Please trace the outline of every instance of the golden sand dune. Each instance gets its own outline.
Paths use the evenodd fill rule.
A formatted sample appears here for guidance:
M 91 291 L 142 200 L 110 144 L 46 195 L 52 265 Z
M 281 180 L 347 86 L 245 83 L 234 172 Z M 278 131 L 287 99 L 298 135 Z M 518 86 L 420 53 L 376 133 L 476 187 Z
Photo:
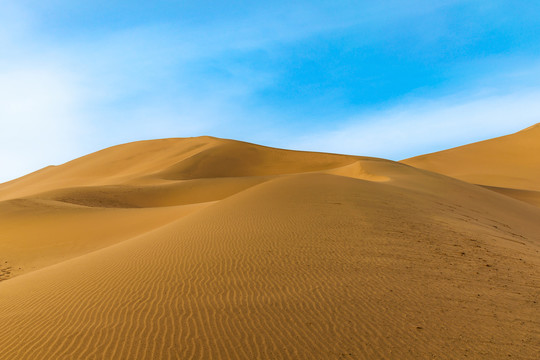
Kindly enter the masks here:
M 540 124 L 537 124 L 514 134 L 463 146 L 443 151 L 407 159 L 402 162 L 413 166 L 447 175 L 475 184 L 486 185 L 491 189 L 499 192 L 536 205 L 540 204 Z
M 110 245 L 156 228 L 204 206 L 266 181 L 272 176 L 301 172 L 333 170 L 358 161 L 356 157 L 331 154 L 305 153 L 265 147 L 252 144 L 209 137 L 144 141 L 120 145 L 91 154 L 59 166 L 51 166 L 16 180 L 0 185 L 0 261 L 9 266 L 3 278 L 11 277 Z
M 9 273 L 4 274 L 4 279 L 41 268 L 104 247 L 149 231 L 168 223 L 210 204 L 203 203 L 163 208 L 123 209 L 99 209 L 50 201 L 22 199 L 0 202 L 0 268 L 9 268 Z
M 382 159 L 287 151 L 221 139 L 196 138 L 149 141 L 118 146 L 0 185 L 0 245 L 10 260 L 0 271 L 0 292 L 0 322 L 5 330 L 0 338 L 0 359 L 422 359 L 426 358 L 537 359 L 540 341 L 540 209 L 497 192 L 441 175 Z
M 60 166 L 51 166 L 16 180 L 0 185 L 0 200 L 28 196 L 53 190 L 85 186 L 124 185 L 166 185 L 182 180 L 197 179 L 263 176 L 325 170 L 347 165 L 355 161 L 357 157 L 330 154 L 297 152 L 265 147 L 252 144 L 209 137 L 170 139 L 136 142 L 112 147 L 77 159 Z

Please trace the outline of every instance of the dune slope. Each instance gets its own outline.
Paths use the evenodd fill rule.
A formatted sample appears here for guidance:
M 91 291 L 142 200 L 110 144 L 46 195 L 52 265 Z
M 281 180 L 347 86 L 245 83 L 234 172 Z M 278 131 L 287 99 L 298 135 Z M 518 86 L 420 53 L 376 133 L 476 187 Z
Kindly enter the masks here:
M 388 160 L 312 153 L 290 152 L 212 138 L 220 144 L 201 151 L 205 145 L 154 166 L 153 159 L 134 168 L 102 171 L 102 179 L 78 172 L 87 168 L 81 158 L 64 168 L 31 175 L 0 187 L 5 214 L 37 230 L 49 223 L 53 232 L 66 223 L 65 216 L 78 217 L 72 224 L 103 225 L 111 239 L 98 242 L 92 234 L 76 243 L 73 239 L 76 225 L 69 236 L 56 235 L 64 240 L 64 258 L 51 257 L 47 264 L 0 283 L 0 321 L 7 330 L 0 339 L 1 359 L 413 359 L 426 358 L 537 359 L 540 340 L 540 208 L 472 184 Z M 37 235 L 20 236 L 37 249 L 43 240 Z M 95 161 L 89 174 L 107 166 Z M 39 211 L 46 211 L 51 218 L 40 223 Z M 27 194 L 21 199 L 12 199 L 13 194 Z M 189 156 L 204 159 L 201 166 Z M 245 145 L 248 158 L 240 160 Z M 10 234 L 21 234 L 21 226 Z M 112 153 L 99 161 L 109 161 Z M 54 212 L 46 207 L 60 207 Z
M 334 169 L 354 163 L 358 158 L 350 156 L 289 151 L 240 142 L 209 137 L 169 139 L 136 142 L 108 148 L 58 166 L 51 166 L 18 179 L 0 185 L 0 260 L 4 265 L 0 281 L 41 268 L 115 243 L 146 232 L 250 187 L 269 180 L 273 176 L 301 172 Z
M 434 153 L 403 160 L 402 162 L 409 165 L 454 177 L 467 182 L 488 186 L 490 189 L 532 204 L 539 205 L 540 191 L 540 124 L 536 124 L 522 131 L 509 135 Z

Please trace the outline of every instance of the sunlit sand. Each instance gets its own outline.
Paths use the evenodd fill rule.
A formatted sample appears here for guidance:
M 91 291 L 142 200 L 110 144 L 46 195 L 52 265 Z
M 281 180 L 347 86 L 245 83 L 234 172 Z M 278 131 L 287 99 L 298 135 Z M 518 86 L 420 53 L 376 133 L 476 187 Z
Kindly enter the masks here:
M 0 185 L 0 339 L 0 359 L 465 359 L 538 359 L 540 339 L 540 206 L 540 131 L 539 125 L 516 134 L 399 162 L 373 158 L 283 150 L 230 140 L 206 137 L 145 141 L 116 146 Z

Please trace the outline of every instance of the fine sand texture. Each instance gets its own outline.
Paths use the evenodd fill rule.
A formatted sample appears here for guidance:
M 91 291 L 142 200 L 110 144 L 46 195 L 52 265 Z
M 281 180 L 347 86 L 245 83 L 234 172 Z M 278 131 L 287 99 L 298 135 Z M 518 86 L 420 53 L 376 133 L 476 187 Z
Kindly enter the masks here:
M 0 359 L 480 359 L 537 359 L 540 352 L 540 208 L 507 193 L 509 188 L 532 192 L 540 190 L 540 180 L 521 163 L 520 183 L 477 183 L 505 189 L 498 191 L 434 172 L 383 159 L 282 150 L 229 140 L 203 137 L 139 142 L 113 147 L 0 185 Z

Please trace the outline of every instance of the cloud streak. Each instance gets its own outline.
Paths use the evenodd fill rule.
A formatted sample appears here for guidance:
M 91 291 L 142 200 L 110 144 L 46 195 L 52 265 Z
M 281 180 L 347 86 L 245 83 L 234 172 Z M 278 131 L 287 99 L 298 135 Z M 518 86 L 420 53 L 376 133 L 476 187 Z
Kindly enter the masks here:
M 504 95 L 494 95 L 476 98 L 443 98 L 429 101 L 417 100 L 369 114 L 358 115 L 332 129 L 326 129 L 322 132 L 310 134 L 290 143 L 289 147 L 297 149 L 332 152 L 385 158 L 397 160 L 508 134 L 540 122 L 540 90 L 533 89 Z
M 49 163 L 52 158 L 58 161 L 68 161 L 72 153 L 80 153 L 76 140 L 84 134 L 80 131 L 84 128 L 83 117 L 78 110 L 81 98 L 68 75 L 57 69 L 33 67 L 24 67 L 4 72 L 0 72 L 0 142 L 4 151 L 0 151 L 0 162 L 3 168 L 1 172 L 4 179 L 14 175 L 22 175 L 27 172 L 32 171 Z
M 535 121 L 539 73 L 526 63 L 531 56 L 498 56 L 460 57 L 460 52 L 476 40 L 467 34 L 471 28 L 478 38 L 488 31 L 480 24 L 458 21 L 450 15 L 455 11 L 489 23 L 490 17 L 482 15 L 497 7 L 460 0 L 403 2 L 398 0 L 352 2 L 347 0 L 292 3 L 284 1 L 232 5 L 228 2 L 183 2 L 172 7 L 168 1 L 152 3 L 152 7 L 122 0 L 115 2 L 90 2 L 80 5 L 66 1 L 0 0 L 0 165 L 0 182 L 118 143 L 164 137 L 213 135 L 277 146 L 388 157 L 397 159 L 517 130 Z M 507 75 L 497 74 L 503 67 Z M 466 95 L 449 96 L 458 92 Z

